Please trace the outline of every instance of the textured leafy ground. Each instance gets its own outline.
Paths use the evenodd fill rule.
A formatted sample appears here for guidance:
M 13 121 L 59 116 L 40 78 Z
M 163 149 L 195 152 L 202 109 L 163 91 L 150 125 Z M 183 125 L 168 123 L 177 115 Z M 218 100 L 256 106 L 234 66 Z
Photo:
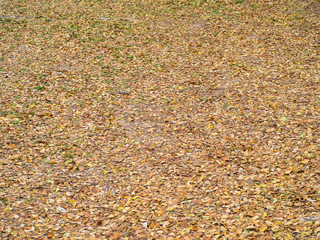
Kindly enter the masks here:
M 320 109 L 319 48 L 320 44 L 319 1 L 194 0 L 84 1 L 13 1 L 1 1 L 0 14 L 0 234 L 2 239 L 241 239 L 316 239 L 320 237 Z

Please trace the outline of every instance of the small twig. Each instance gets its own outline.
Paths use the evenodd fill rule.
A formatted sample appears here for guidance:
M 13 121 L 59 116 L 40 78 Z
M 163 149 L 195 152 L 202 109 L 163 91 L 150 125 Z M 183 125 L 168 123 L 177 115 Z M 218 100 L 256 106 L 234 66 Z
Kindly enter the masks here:
M 130 95 L 130 93 L 128 92 L 123 91 L 119 91 L 118 94 L 125 95 Z
M 241 207 L 241 206 L 249 203 L 250 202 L 246 202 L 239 204 L 235 204 L 236 207 Z

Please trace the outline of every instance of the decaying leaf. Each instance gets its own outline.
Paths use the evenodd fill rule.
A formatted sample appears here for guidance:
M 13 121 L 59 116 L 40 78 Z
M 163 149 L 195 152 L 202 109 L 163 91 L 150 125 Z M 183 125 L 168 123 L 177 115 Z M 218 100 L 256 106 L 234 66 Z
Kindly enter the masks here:
M 171 1 L 92 1 L 35 1 L 1 1 L 0 34 L 0 238 L 7 239 L 291 239 L 319 239 L 319 173 L 320 145 L 319 118 L 320 114 L 319 49 L 319 1 L 312 0 L 278 1 L 230 0 L 208 1 L 175 0 Z

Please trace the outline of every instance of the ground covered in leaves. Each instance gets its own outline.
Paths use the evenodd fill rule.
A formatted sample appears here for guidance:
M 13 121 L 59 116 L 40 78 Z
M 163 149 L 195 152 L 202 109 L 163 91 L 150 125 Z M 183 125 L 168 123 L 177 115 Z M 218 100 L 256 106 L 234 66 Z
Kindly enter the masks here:
M 319 51 L 320 41 L 319 0 L 274 1 L 234 0 L 168 0 L 106 1 L 102 0 L 46 1 L 13 0 L 0 2 L 0 235 L 2 239 L 268 239 L 316 239 L 320 237 L 320 106 Z

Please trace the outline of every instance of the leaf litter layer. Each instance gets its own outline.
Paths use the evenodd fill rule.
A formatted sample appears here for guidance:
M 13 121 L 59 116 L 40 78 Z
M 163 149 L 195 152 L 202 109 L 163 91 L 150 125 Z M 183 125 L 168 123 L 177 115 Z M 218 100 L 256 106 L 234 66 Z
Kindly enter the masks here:
M 319 48 L 319 1 L 246 1 L 232 0 L 208 1 L 202 0 L 132 1 L 20 1 L 1 2 L 0 108 L 0 236 L 4 239 L 58 238 L 75 239 L 315 239 L 320 237 L 319 159 L 320 147 L 319 125 L 320 121 Z

